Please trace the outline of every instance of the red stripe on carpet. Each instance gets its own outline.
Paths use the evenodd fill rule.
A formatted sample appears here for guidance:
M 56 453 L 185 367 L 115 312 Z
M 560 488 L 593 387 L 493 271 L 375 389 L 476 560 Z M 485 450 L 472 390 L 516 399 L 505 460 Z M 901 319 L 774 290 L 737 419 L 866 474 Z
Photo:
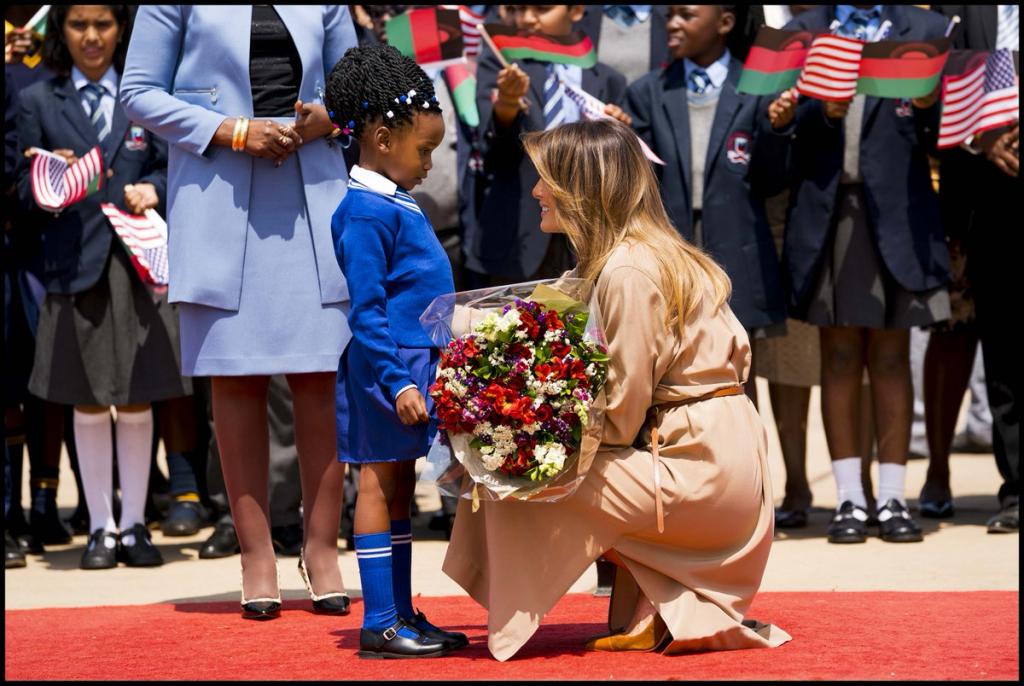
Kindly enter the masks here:
M 468 633 L 471 647 L 440 660 L 370 661 L 356 658 L 361 612 L 359 600 L 352 615 L 341 618 L 312 615 L 308 601 L 287 601 L 281 618 L 266 622 L 241 621 L 237 603 L 194 603 L 95 608 L 6 610 L 5 679 L 189 680 L 236 679 L 569 680 L 644 679 L 786 680 L 799 679 L 880 680 L 1018 680 L 1018 592 L 973 592 L 835 592 L 763 593 L 756 598 L 750 616 L 783 627 L 794 639 L 780 648 L 672 656 L 583 652 L 581 645 L 588 636 L 602 632 L 608 601 L 585 595 L 567 595 L 548 616 L 535 636 L 515 659 L 503 664 L 492 659 L 486 649 L 485 612 L 467 597 L 419 598 L 415 602 L 436 624 Z

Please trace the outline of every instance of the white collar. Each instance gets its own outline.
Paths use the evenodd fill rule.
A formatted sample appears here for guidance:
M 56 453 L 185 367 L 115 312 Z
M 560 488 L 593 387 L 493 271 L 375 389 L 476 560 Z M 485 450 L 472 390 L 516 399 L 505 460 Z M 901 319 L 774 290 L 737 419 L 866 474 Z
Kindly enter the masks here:
M 112 97 L 116 97 L 118 92 L 119 74 L 112 64 L 96 83 L 105 89 L 106 93 Z M 76 90 L 81 91 L 90 81 L 76 66 L 72 66 L 71 77 Z
M 366 186 L 370 189 L 384 195 L 394 196 L 398 188 L 396 184 L 377 172 L 372 171 L 361 167 L 358 164 L 353 166 L 349 173 L 349 177 Z

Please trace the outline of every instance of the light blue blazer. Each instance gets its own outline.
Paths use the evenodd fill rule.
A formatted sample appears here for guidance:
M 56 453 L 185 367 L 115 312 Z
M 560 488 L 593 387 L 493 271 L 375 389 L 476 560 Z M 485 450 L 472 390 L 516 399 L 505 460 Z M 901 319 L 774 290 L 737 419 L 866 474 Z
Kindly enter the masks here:
M 249 73 L 251 6 L 143 5 L 138 9 L 121 84 L 120 99 L 130 118 L 169 142 L 168 205 L 170 280 L 170 300 L 194 303 L 230 310 L 239 309 L 254 157 L 210 144 L 217 127 L 228 117 L 254 116 Z M 307 141 L 297 152 L 312 233 L 322 304 L 348 301 L 348 289 L 334 254 L 331 233 L 331 216 L 346 192 L 347 175 L 341 149 L 321 140 Z M 299 92 L 302 102 L 321 102 L 327 75 L 348 48 L 358 45 L 348 9 L 342 5 L 305 6 L 273 5 L 291 34 L 302 63 L 303 73 Z

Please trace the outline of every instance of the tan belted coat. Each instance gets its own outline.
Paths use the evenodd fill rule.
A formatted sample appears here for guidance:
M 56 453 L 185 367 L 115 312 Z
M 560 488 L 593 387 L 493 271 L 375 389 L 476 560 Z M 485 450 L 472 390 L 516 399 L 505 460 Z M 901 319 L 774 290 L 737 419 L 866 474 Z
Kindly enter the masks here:
M 489 611 L 489 649 L 497 660 L 508 660 L 528 641 L 545 615 L 598 556 L 613 548 L 629 568 L 617 572 L 609 619 L 609 630 L 623 629 L 633 614 L 638 588 L 653 602 L 674 638 L 666 652 L 779 646 L 791 637 L 775 626 L 742 622 L 760 584 L 773 537 L 773 501 L 769 483 L 765 431 L 753 404 L 743 395 L 715 398 L 658 412 L 660 487 L 664 513 L 664 533 L 657 530 L 652 452 L 632 447 L 639 434 L 645 448 L 650 446 L 645 419 L 650 406 L 694 398 L 744 382 L 750 369 L 750 347 L 746 333 L 727 305 L 714 310 L 706 303 L 691 317 L 682 336 L 666 327 L 657 266 L 647 247 L 622 246 L 613 253 L 597 282 L 595 294 L 603 319 L 612 361 L 606 388 L 608 402 L 600 447 L 586 478 L 574 494 L 558 502 L 483 501 L 476 513 L 468 500 L 461 498 L 443 570 Z

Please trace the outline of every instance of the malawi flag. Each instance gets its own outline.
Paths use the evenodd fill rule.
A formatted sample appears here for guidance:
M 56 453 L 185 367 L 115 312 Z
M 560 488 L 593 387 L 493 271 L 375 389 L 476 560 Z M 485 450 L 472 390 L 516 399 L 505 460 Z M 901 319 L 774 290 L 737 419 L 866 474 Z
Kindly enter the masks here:
M 590 38 L 580 31 L 575 31 L 566 36 L 554 36 L 522 30 L 500 24 L 486 24 L 485 29 L 504 58 L 509 61 L 526 59 L 579 66 L 583 68 L 592 68 L 597 62 L 597 55 Z
M 385 26 L 388 43 L 405 55 L 413 59 L 422 67 L 439 67 L 463 61 L 463 36 L 459 11 L 432 7 L 411 9 L 388 21 Z
M 934 91 L 940 80 L 950 49 L 950 38 L 939 38 L 928 41 L 882 41 L 865 44 L 862 52 L 857 89 L 857 93 L 884 98 L 911 98 L 924 97 Z
M 452 99 L 455 109 L 460 119 L 467 125 L 474 128 L 479 125 L 480 120 L 476 102 L 476 79 L 465 64 L 456 64 L 446 67 L 444 74 Z
M 785 31 L 765 26 L 760 29 L 754 43 L 749 52 L 736 91 L 757 95 L 768 95 L 781 92 L 794 86 L 805 63 L 813 36 L 809 31 Z

